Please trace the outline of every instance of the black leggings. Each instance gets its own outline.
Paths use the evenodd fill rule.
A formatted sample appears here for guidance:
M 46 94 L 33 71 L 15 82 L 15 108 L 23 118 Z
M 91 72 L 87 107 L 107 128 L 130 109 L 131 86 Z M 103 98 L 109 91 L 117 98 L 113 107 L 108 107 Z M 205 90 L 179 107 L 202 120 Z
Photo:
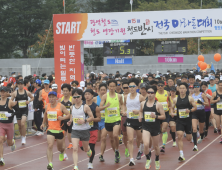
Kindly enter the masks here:
M 90 148 L 92 152 L 92 154 L 90 158 L 89 159 L 89 163 L 93 163 L 93 161 L 95 154 L 95 144 L 89 143 Z M 84 151 L 83 147 L 79 147 L 83 150 Z
M 39 111 L 34 112 L 34 121 L 38 131 L 43 132 L 41 128 L 40 127 L 42 124 L 43 119 L 42 116 L 42 110 L 37 110 Z
M 211 111 L 206 111 L 206 121 L 205 122 L 206 126 L 206 130 L 208 130 L 209 126 L 209 118 L 211 114 Z

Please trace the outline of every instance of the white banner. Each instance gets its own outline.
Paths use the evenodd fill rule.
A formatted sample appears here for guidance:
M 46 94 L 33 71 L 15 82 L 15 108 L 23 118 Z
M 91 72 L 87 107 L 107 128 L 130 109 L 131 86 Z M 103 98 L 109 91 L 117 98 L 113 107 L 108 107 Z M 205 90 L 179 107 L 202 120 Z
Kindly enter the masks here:
M 64 41 L 87 40 L 96 40 L 139 39 L 155 39 L 172 38 L 199 37 L 222 36 L 222 17 L 221 19 L 222 9 L 208 9 L 186 10 L 157 11 L 135 12 L 107 13 L 94 13 L 72 14 L 58 14 L 54 15 L 53 21 L 54 27 L 54 35 L 55 41 Z

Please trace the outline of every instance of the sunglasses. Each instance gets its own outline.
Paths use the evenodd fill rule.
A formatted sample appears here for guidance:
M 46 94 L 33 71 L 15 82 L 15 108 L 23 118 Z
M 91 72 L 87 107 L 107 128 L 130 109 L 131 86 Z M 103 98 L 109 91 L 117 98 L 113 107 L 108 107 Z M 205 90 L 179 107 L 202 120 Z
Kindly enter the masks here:
M 117 84 L 117 86 L 120 86 L 122 84 Z
M 165 85 L 158 85 L 158 87 L 163 87 Z
M 155 92 L 147 91 L 148 94 L 155 94 Z
M 194 86 L 194 88 L 199 88 L 201 86 Z
M 134 84 L 133 86 L 129 86 L 129 88 L 135 88 L 136 86 Z
M 80 95 L 76 96 L 73 96 L 74 99 L 80 98 Z
M 123 87 L 123 89 L 128 89 L 130 87 Z

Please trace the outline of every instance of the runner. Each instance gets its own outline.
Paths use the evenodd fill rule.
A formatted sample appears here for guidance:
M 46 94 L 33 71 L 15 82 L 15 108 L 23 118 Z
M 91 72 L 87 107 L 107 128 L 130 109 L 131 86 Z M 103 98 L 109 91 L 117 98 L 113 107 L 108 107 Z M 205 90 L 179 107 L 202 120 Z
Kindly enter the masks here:
M 95 154 L 95 145 L 97 141 L 98 133 L 98 122 L 102 121 L 101 120 L 101 117 L 100 110 L 97 104 L 93 102 L 93 98 L 94 92 L 92 89 L 87 89 L 85 92 L 85 97 L 86 101 L 83 101 L 83 104 L 85 104 L 89 106 L 92 112 L 94 117 L 93 119 L 89 124 L 91 128 L 89 129 L 90 133 L 89 145 L 92 152 L 92 154 L 90 158 L 89 157 L 88 169 L 93 169 L 93 162 Z M 82 150 L 84 150 L 82 146 L 82 142 L 80 140 L 80 146 Z
M 177 146 L 176 141 L 176 133 L 175 135 L 176 131 L 176 127 L 177 113 L 177 109 L 175 106 L 174 112 L 171 112 L 171 110 L 169 110 L 170 115 L 170 119 L 169 123 L 171 131 L 171 135 L 173 140 L 173 145 L 171 146 L 175 147 Z M 173 99 L 178 97 L 176 94 L 176 87 L 174 86 L 173 85 L 170 89 L 170 98 L 169 96 L 171 103 L 172 105 L 173 103 Z
M 165 112 L 164 112 L 162 104 L 155 100 L 155 98 L 157 90 L 156 86 L 149 86 L 147 91 L 148 95 L 148 100 L 144 101 L 140 104 L 139 121 L 140 122 L 142 122 L 142 128 L 143 130 L 142 137 L 144 145 L 144 152 L 146 156 L 146 160 L 145 169 L 150 169 L 151 159 L 149 152 L 149 143 L 152 138 L 153 143 L 153 147 L 155 150 L 155 167 L 157 170 L 160 169 L 159 152 L 160 154 L 159 145 L 159 140 L 161 131 L 160 128 L 160 120 L 162 120 L 166 119 Z
M 71 89 L 71 85 L 65 83 L 65 84 L 62 85 L 61 89 L 64 96 L 57 101 L 64 105 L 69 112 L 70 114 L 70 109 L 72 105 L 73 101 L 73 99 L 71 95 L 70 96 Z M 65 138 L 67 133 L 67 137 L 69 142 L 69 146 L 66 148 L 69 149 L 73 148 L 71 138 L 72 126 L 68 126 L 67 123 L 70 119 L 69 117 L 68 119 L 64 120 L 61 121 L 62 130 L 64 130 L 63 147 L 63 148 L 67 147 L 65 145 Z M 64 161 L 68 160 L 68 157 L 65 150 L 64 151 Z M 57 93 L 57 97 L 58 99 L 58 95 Z M 66 116 L 65 114 L 62 116 Z
M 48 164 L 47 169 L 49 170 L 53 170 L 53 163 L 52 165 L 53 157 L 53 145 L 56 138 L 57 148 L 60 153 L 59 156 L 59 160 L 62 161 L 64 160 L 64 152 L 65 148 L 63 144 L 64 133 L 61 127 L 61 121 L 70 118 L 70 114 L 69 112 L 63 104 L 57 102 L 57 93 L 53 91 L 52 91 L 48 93 L 49 102 L 45 108 L 45 111 L 42 126 L 41 124 L 41 128 L 43 131 L 46 122 L 48 122 L 47 137 L 47 141 L 48 145 L 47 152 Z M 67 116 L 62 116 L 65 114 Z
M 51 87 L 50 89 L 49 87 L 50 81 L 48 80 L 44 80 L 44 89 L 42 89 L 39 93 L 39 102 L 41 102 L 42 100 L 43 104 L 43 112 L 45 112 L 46 100 L 48 96 L 48 93 L 52 91 Z
M 18 115 L 19 111 L 19 110 L 17 106 L 17 101 L 15 102 L 7 98 L 7 93 L 8 89 L 6 87 L 2 86 L 1 88 L 0 86 L 0 93 L 1 97 L 0 104 L 0 166 L 6 165 L 5 164 L 3 157 L 3 144 L 7 139 L 7 145 L 10 146 L 11 146 L 11 151 L 14 151 L 16 147 L 15 142 L 14 138 L 13 140 L 14 134 L 14 122 L 13 124 L 14 113 L 12 109 L 14 109 Z M 4 136 L 7 135 L 7 138 Z
M 204 92 L 204 93 L 206 96 L 208 100 L 209 106 L 205 106 L 206 119 L 205 123 L 206 127 L 205 129 L 204 136 L 205 137 L 208 135 L 209 121 L 211 113 L 211 109 L 210 100 L 212 96 L 212 92 L 209 88 L 208 90 L 208 86 L 207 82 L 202 82 L 201 84 L 201 88 Z
M 121 119 L 120 112 L 120 106 L 123 106 L 123 102 L 122 95 L 115 93 L 115 90 L 117 86 L 117 82 L 115 80 L 112 80 L 108 81 L 109 92 L 107 94 L 103 95 L 100 105 L 100 108 L 105 109 L 105 127 L 108 132 L 109 137 L 114 141 L 115 155 L 115 162 L 118 163 L 119 163 L 120 159 L 119 146 L 119 140 L 118 135 L 120 128 Z
M 102 121 L 98 122 L 98 135 L 97 142 L 101 141 L 101 154 L 99 158 L 101 163 L 105 161 L 103 157 L 104 152 L 106 148 L 106 138 L 108 133 L 107 132 L 105 128 L 105 110 L 101 110 L 100 112 L 101 116 L 101 120 Z M 99 95 L 93 98 L 93 102 L 97 104 L 99 107 L 101 100 L 102 96 L 107 93 L 107 85 L 105 83 L 101 83 L 99 86 Z M 111 141 L 111 145 L 114 151 L 113 141 Z
M 210 118 L 214 128 L 214 133 L 218 133 L 218 130 L 216 126 L 217 126 L 216 123 L 214 111 L 214 104 L 211 104 L 211 114 Z M 215 84 L 215 77 L 214 76 L 210 76 L 209 79 L 210 85 L 209 83 L 208 90 L 209 88 L 212 92 L 213 93 L 217 90 L 218 86 L 219 85 Z
M 158 100 L 163 106 L 165 112 L 166 118 L 165 120 L 161 120 L 162 137 L 162 140 L 163 144 L 160 151 L 161 152 L 165 153 L 165 147 L 168 137 L 167 129 L 170 117 L 169 114 L 169 107 L 171 106 L 171 102 L 169 102 L 168 93 L 165 89 L 164 91 L 164 83 L 163 81 L 159 81 L 157 87 L 158 90 L 157 91 L 156 97 Z
M 72 136 L 73 152 L 74 170 L 79 170 L 78 167 L 78 149 L 79 141 L 82 141 L 82 145 L 85 152 L 87 152 L 87 156 L 90 157 L 92 156 L 92 152 L 89 145 L 90 133 L 89 131 L 90 127 L 89 122 L 92 122 L 94 118 L 91 110 L 89 106 L 85 104 L 83 104 L 82 97 L 83 92 L 81 89 L 75 88 L 72 93 L 75 103 L 72 107 L 71 109 L 71 113 L 70 120 L 67 124 L 70 126 L 73 121 L 72 131 L 71 138 Z
M 136 91 L 138 87 L 139 83 L 138 79 L 132 78 L 134 79 L 130 79 L 128 83 L 129 83 L 130 93 L 126 96 L 124 96 L 124 101 L 123 116 L 125 116 L 127 115 L 126 123 L 128 142 L 128 146 L 130 158 L 130 161 L 129 166 L 134 166 L 135 164 L 133 157 L 133 147 L 134 135 L 134 131 L 136 132 L 137 140 L 137 148 L 139 149 L 138 152 L 136 159 L 139 160 L 140 160 L 142 155 L 143 155 L 143 146 L 141 128 L 142 130 L 142 122 L 141 124 L 138 120 L 139 117 L 140 103 L 146 99 L 143 96 L 136 92 Z M 127 113 L 126 111 L 127 109 Z
M 25 90 L 24 89 L 24 82 L 23 80 L 19 80 L 17 83 L 18 87 L 18 90 L 12 93 L 11 100 L 14 101 L 14 98 L 16 102 L 17 100 L 17 104 L 19 108 L 19 114 L 16 114 L 17 122 L 18 122 L 19 130 L 21 137 L 21 144 L 24 145 L 26 144 L 26 122 L 28 115 L 28 104 L 34 100 L 34 98 L 30 92 Z M 30 100 L 28 102 L 28 98 L 29 96 Z
M 198 140 L 198 144 L 201 143 L 204 137 L 204 127 L 206 119 L 206 114 L 204 108 L 209 105 L 209 103 L 207 99 L 205 94 L 201 92 L 200 91 L 200 84 L 197 82 L 195 82 L 194 85 L 194 94 L 192 96 L 195 102 L 197 109 L 192 115 L 192 127 L 193 131 L 192 135 L 193 135 L 194 146 L 193 151 L 198 151 L 197 144 L 197 126 L 199 122 L 199 129 L 201 138 Z
M 127 116 L 125 116 L 121 115 L 121 126 L 122 138 L 125 148 L 125 157 L 127 158 L 129 157 L 128 142 L 127 132 L 126 123 Z M 129 93 L 129 87 L 128 80 L 124 80 L 122 84 L 123 90 L 123 104 L 124 102 L 124 97 L 128 95 Z
M 216 125 L 218 130 L 218 134 L 221 135 L 221 127 L 220 127 L 222 124 L 222 115 L 221 117 L 222 113 L 222 82 L 221 79 L 218 83 L 218 88 L 214 93 L 213 91 L 212 97 L 210 101 L 211 101 L 211 104 L 214 104 L 214 114 L 215 112 L 214 116 L 216 120 Z M 220 142 L 222 145 L 222 135 L 221 138 Z
M 183 142 L 184 130 L 186 133 L 186 137 L 188 141 L 191 141 L 192 135 L 191 136 L 192 129 L 191 131 L 192 125 L 192 120 L 191 122 L 192 115 L 191 113 L 195 111 L 197 108 L 194 99 L 186 94 L 188 85 L 184 81 L 184 83 L 179 84 L 179 96 L 173 99 L 173 103 L 171 109 L 171 113 L 174 113 L 175 105 L 177 109 L 177 112 L 176 129 L 178 140 L 178 146 L 180 151 L 180 155 L 178 159 L 180 161 L 185 161 L 184 155 L 183 152 Z

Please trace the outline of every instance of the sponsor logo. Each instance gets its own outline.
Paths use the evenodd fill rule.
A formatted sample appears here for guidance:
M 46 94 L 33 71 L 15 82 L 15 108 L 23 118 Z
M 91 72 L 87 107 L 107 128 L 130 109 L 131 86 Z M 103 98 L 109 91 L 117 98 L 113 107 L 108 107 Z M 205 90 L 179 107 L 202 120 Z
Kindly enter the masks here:
M 111 21 L 111 26 L 118 26 L 119 25 L 117 20 L 113 19 Z
M 134 19 L 136 18 L 129 20 L 128 19 L 128 23 L 140 23 L 140 19 Z

